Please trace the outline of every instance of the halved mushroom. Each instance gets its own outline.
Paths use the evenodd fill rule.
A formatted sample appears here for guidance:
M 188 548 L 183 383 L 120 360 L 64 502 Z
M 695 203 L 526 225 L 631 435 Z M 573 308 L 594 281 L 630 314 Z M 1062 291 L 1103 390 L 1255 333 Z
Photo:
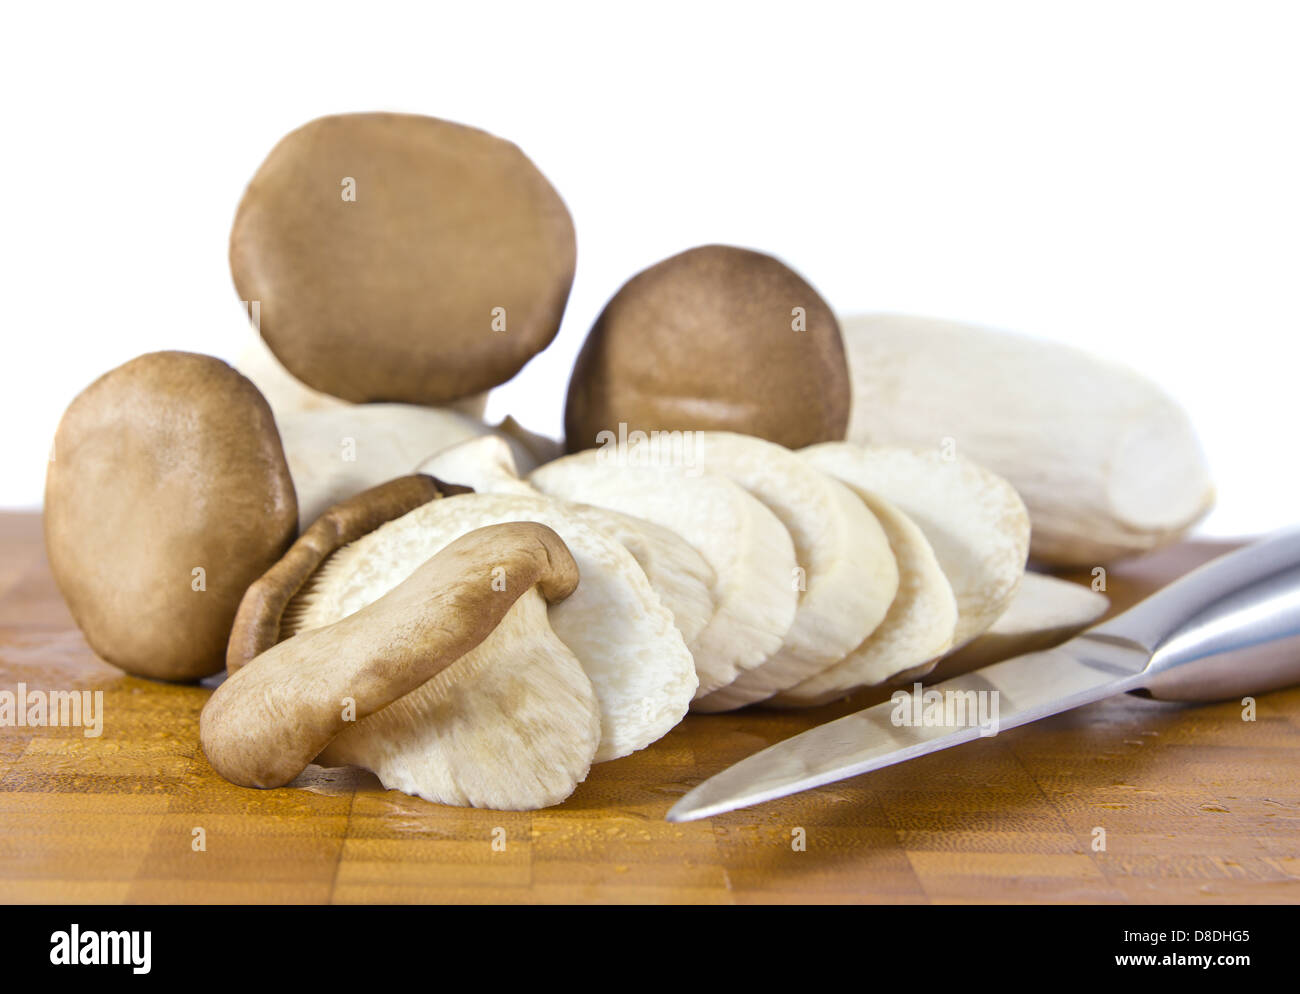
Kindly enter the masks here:
M 797 684 L 845 658 L 882 622 L 898 590 L 899 573 L 885 533 L 863 501 L 846 487 L 782 446 L 753 437 L 723 432 L 697 432 L 696 458 L 700 466 L 729 477 L 767 505 L 791 533 L 800 571 L 790 580 L 800 593 L 795 619 L 779 651 L 758 667 L 741 673 L 732 683 L 698 700 L 692 709 L 703 711 L 727 710 L 758 701 Z
M 632 556 L 622 545 L 597 531 L 564 505 L 544 497 L 498 494 L 464 494 L 426 503 L 329 555 L 305 581 L 285 581 L 299 591 L 276 620 L 248 621 L 250 628 L 265 632 L 268 640 L 331 625 L 381 597 L 437 552 L 468 531 L 494 524 L 532 520 L 557 530 L 578 563 L 583 580 L 574 594 L 550 609 L 550 623 L 561 640 L 573 650 L 593 684 L 601 709 L 602 737 L 596 761 L 618 758 L 654 742 L 682 719 L 697 685 L 693 661 L 677 627 Z M 352 740 L 353 729 L 335 742 L 354 760 L 362 748 L 372 757 L 395 747 L 381 738 Z M 444 695 L 463 678 L 451 671 L 444 686 L 426 685 L 421 694 Z M 275 609 L 278 598 L 260 597 L 254 603 Z M 332 747 L 324 762 L 344 755 Z
M 601 461 L 596 450 L 588 450 L 540 466 L 527 480 L 547 495 L 622 512 L 673 530 L 698 551 L 712 570 L 715 611 L 707 626 L 688 644 L 695 659 L 700 683 L 697 698 L 731 682 L 742 671 L 756 667 L 778 652 L 793 622 L 798 601 L 797 587 L 791 581 L 797 567 L 791 535 L 767 506 L 729 478 L 714 473 L 684 474 L 668 469 L 645 466 L 622 466 Z
M 958 618 L 956 598 L 925 535 L 917 525 L 890 502 L 861 488 L 852 488 L 865 501 L 886 532 L 900 572 L 899 590 L 883 622 L 846 659 L 770 699 L 768 703 L 780 706 L 813 706 L 828 702 L 857 687 L 881 684 L 904 673 L 926 673 L 951 645 Z
M 200 719 L 200 738 L 209 761 L 225 778 L 243 786 L 274 787 L 288 783 L 333 741 L 334 751 L 375 771 L 385 785 L 443 803 L 528 809 L 559 802 L 586 776 L 599 740 L 599 718 L 593 690 L 578 661 L 549 628 L 543 598 L 555 602 L 569 596 L 579 583 L 578 567 L 559 537 L 549 528 L 531 523 L 509 523 L 471 531 L 449 544 L 377 600 L 330 625 L 304 631 L 269 648 L 232 673 L 207 702 Z
M 952 644 L 959 647 L 986 629 L 1005 611 L 1023 575 L 1029 547 L 1029 518 L 1017 492 L 1002 478 L 960 456 L 937 448 L 930 451 L 858 446 L 851 443 L 826 443 L 801 450 L 800 456 L 820 470 L 891 502 L 921 528 L 956 596 L 958 615 Z
M 711 590 L 714 582 L 713 571 L 696 550 L 674 532 L 644 519 L 575 501 L 567 506 L 571 513 L 625 546 L 643 569 L 652 587 L 672 614 L 685 641 L 690 647 L 714 615 L 715 609 Z M 535 498 L 543 496 L 539 490 L 519 476 L 510 446 L 498 436 L 483 436 L 445 449 L 421 463 L 416 471 L 468 486 L 478 493 L 520 494 Z M 697 673 L 704 663 L 696 656 Z
M 87 641 L 100 656 L 130 673 L 171 680 L 195 680 L 220 671 L 235 612 L 247 587 L 283 553 L 296 534 L 297 514 L 294 487 L 270 409 L 253 384 L 222 361 L 209 356 L 173 351 L 142 355 L 100 377 L 72 401 L 59 426 L 45 485 L 44 534 L 52 573 Z

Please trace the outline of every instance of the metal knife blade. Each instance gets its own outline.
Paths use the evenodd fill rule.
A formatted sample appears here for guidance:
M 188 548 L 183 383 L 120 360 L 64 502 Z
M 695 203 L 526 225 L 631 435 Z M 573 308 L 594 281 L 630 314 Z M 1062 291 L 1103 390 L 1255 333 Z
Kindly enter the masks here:
M 678 822 L 704 818 L 834 782 L 973 740 L 1136 688 L 1151 654 L 1139 644 L 1092 631 L 1051 650 L 1027 654 L 927 687 L 919 697 L 906 687 L 907 701 L 890 700 L 812 729 L 767 748 L 715 775 L 686 794 L 667 814 L 667 820 Z

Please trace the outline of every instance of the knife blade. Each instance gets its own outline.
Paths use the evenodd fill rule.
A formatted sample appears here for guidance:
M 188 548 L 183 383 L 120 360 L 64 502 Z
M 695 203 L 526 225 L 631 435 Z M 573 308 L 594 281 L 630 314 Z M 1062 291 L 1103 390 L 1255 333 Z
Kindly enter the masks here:
M 876 770 L 1132 690 L 1145 689 L 1154 696 L 1175 700 L 1220 700 L 1242 694 L 1261 693 L 1300 681 L 1300 532 L 1289 532 L 1215 559 L 1123 613 L 1056 648 L 1019 656 L 928 687 L 898 691 L 893 699 L 801 733 L 742 760 L 691 790 L 668 811 L 666 819 L 678 822 L 705 818 Z
M 1139 646 L 1090 638 L 1085 634 L 1056 649 L 1021 656 L 924 688 L 899 689 L 893 699 L 822 725 L 767 748 L 734 765 L 687 793 L 667 814 L 668 821 L 695 820 L 789 795 L 975 740 L 1128 690 L 1137 684 L 1150 655 Z

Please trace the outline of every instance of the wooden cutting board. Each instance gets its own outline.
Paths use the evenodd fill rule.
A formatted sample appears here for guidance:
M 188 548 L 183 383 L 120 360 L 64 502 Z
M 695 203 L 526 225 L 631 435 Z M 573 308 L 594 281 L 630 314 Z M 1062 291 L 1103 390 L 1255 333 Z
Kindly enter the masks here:
M 1300 902 L 1300 689 L 1260 697 L 1253 723 L 1236 703 L 1194 707 L 1122 697 L 849 781 L 701 822 L 672 825 L 662 815 L 689 788 L 754 751 L 870 702 L 868 695 L 815 710 L 690 716 L 664 739 L 634 756 L 596 767 L 565 805 L 528 814 L 446 808 L 386 790 L 364 771 L 309 769 L 292 787 L 263 792 L 231 786 L 210 770 L 198 746 L 197 718 L 209 691 L 128 677 L 94 656 L 71 621 L 44 562 L 38 515 L 0 514 L 0 689 L 98 689 L 104 692 L 104 732 L 88 739 L 79 728 L 0 728 L 0 902 L 912 902 Z M 1128 604 L 1229 546 L 1193 542 L 1111 571 L 1107 592 L 1118 607 Z

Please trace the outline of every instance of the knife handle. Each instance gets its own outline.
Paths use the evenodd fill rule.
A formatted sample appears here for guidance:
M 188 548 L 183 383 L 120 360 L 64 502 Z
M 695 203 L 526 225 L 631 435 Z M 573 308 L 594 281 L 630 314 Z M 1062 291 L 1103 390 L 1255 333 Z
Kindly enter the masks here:
M 1136 643 L 1152 656 L 1143 674 L 1141 689 L 1156 699 L 1183 701 L 1216 701 L 1257 694 L 1300 683 L 1300 531 L 1289 531 L 1226 554 L 1184 576 L 1127 611 L 1089 631 L 1088 636 Z

